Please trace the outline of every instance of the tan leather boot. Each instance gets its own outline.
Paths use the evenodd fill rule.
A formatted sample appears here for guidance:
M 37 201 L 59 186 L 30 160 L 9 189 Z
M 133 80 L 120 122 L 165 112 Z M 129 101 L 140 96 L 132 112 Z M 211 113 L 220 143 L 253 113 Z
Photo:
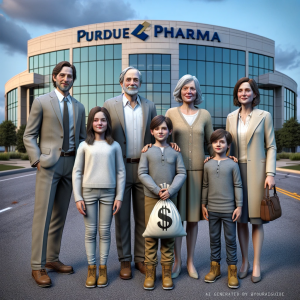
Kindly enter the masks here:
M 107 269 L 106 265 L 100 265 L 99 268 L 99 276 L 97 282 L 97 286 L 100 287 L 106 287 L 108 285 L 107 270 Z
M 96 287 L 96 265 L 89 265 L 88 268 L 88 273 L 86 283 L 85 287 L 86 286 L 88 288 L 92 288 Z
M 174 289 L 173 288 L 173 282 L 171 277 L 172 271 L 172 265 L 162 265 L 162 285 L 163 289 L 168 290 Z
M 210 271 L 205 277 L 205 282 L 212 283 L 216 281 L 216 279 L 220 278 L 221 277 L 220 268 L 220 264 L 217 262 L 213 261 L 212 260 L 210 264 L 211 266 Z
M 38 285 L 38 286 L 43 287 L 48 287 L 52 285 L 51 280 L 46 271 L 46 269 L 41 269 L 39 270 L 32 270 L 32 276 Z
M 237 276 L 237 266 L 235 265 L 228 265 L 228 287 L 233 288 L 238 288 L 239 286 L 239 282 Z
M 155 288 L 156 272 L 156 266 L 154 265 L 145 265 L 146 268 L 144 285 L 143 286 L 145 290 L 153 290 Z

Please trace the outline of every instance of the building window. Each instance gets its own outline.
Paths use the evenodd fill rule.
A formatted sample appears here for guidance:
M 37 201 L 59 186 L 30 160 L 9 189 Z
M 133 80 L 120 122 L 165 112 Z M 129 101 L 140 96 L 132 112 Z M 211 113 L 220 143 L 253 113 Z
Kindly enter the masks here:
M 18 116 L 17 118 L 18 105 L 17 88 L 14 89 L 7 93 L 7 120 L 11 120 L 14 124 L 16 126 L 18 126 Z
M 259 85 L 259 75 L 261 75 L 274 72 L 274 58 L 272 57 L 267 56 L 259 54 L 249 52 L 249 78 L 253 78 Z
M 296 111 L 297 113 L 296 100 L 295 93 L 290 90 L 286 88 L 284 88 L 284 121 L 286 121 L 290 119 L 291 118 L 295 118 L 296 120 Z
M 139 93 L 142 96 L 155 103 L 158 114 L 165 114 L 167 110 L 171 107 L 171 55 L 167 54 L 130 54 L 129 57 L 129 65 L 134 67 L 138 69 L 142 74 L 142 84 Z
M 245 76 L 246 73 L 245 64 L 246 66 L 245 51 L 204 46 L 180 44 L 179 47 L 179 78 L 186 74 L 190 74 L 197 77 L 200 83 L 204 101 L 200 106 L 208 110 L 211 115 L 214 128 L 225 128 L 227 115 L 238 108 L 233 105 L 233 89 L 238 79 Z
M 73 92 L 73 96 L 85 106 L 86 117 L 91 109 L 96 106 L 103 106 L 105 100 L 106 100 L 121 94 L 122 90 L 119 81 L 119 76 L 122 70 L 122 44 L 117 44 L 113 45 L 106 45 L 96 46 L 77 48 L 73 49 L 73 64 L 76 66 L 77 78 L 74 83 Z
M 36 87 L 30 89 L 30 111 L 34 99 L 41 95 L 48 93 L 53 90 L 52 79 L 52 71 L 56 64 L 62 61 L 70 61 L 69 50 L 59 50 L 61 51 L 56 51 L 42 54 L 30 57 L 29 58 L 29 73 L 33 72 L 44 76 L 44 83 L 39 85 Z
M 270 113 L 274 119 L 274 90 L 272 89 L 268 90 L 259 88 L 260 96 L 260 103 L 257 107 L 257 108 L 270 112 Z

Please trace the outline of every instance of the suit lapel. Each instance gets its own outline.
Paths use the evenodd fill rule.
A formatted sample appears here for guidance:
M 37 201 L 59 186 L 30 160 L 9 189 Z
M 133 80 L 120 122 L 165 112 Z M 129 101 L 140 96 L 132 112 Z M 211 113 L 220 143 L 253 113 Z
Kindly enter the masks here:
M 237 109 L 237 110 L 233 112 L 233 113 L 230 117 L 230 121 L 232 134 L 234 141 L 235 144 L 238 150 L 238 144 L 237 127 L 238 117 L 239 109 Z
M 247 132 L 247 144 L 248 144 L 254 132 L 260 123 L 263 119 L 264 117 L 263 110 L 261 110 L 254 108 L 253 111 L 252 115 Z
M 63 126 L 61 112 L 59 105 L 59 101 L 54 91 L 53 90 L 50 94 L 51 100 L 50 99 L 51 103 L 51 104 L 56 115 L 62 128 L 63 128 Z
M 115 110 L 118 117 L 124 133 L 125 135 L 125 125 L 124 116 L 123 103 L 122 98 L 123 100 L 123 95 L 119 95 L 121 96 L 117 97 L 116 101 L 114 105 Z
M 149 106 L 147 102 L 146 103 L 145 99 L 140 96 L 141 104 L 142 108 L 143 120 L 142 140 L 144 140 L 146 130 L 147 126 L 147 122 L 149 113 Z
M 74 130 L 74 134 L 76 131 L 76 122 L 78 119 L 78 104 L 76 99 L 71 96 L 72 102 L 73 112 L 73 116 Z

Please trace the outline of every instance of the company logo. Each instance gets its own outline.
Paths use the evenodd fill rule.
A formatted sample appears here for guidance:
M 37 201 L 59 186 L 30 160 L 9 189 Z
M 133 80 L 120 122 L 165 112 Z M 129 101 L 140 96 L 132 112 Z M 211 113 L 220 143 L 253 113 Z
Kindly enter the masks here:
M 144 41 L 148 38 L 148 35 L 144 32 L 150 25 L 151 24 L 145 21 L 143 24 L 139 24 L 136 28 L 131 34 L 140 39 Z

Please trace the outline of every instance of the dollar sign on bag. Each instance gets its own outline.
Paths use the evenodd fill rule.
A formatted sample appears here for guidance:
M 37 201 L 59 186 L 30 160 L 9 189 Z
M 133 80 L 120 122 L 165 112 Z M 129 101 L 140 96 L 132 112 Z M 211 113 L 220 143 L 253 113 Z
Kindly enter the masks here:
M 167 228 L 169 228 L 172 224 L 172 220 L 168 215 L 167 217 L 167 212 L 171 213 L 170 212 L 170 211 L 166 206 L 162 206 L 159 210 L 158 212 L 158 216 L 161 220 L 162 218 L 162 222 L 158 222 L 157 224 L 163 231 L 166 230 L 167 232 Z

